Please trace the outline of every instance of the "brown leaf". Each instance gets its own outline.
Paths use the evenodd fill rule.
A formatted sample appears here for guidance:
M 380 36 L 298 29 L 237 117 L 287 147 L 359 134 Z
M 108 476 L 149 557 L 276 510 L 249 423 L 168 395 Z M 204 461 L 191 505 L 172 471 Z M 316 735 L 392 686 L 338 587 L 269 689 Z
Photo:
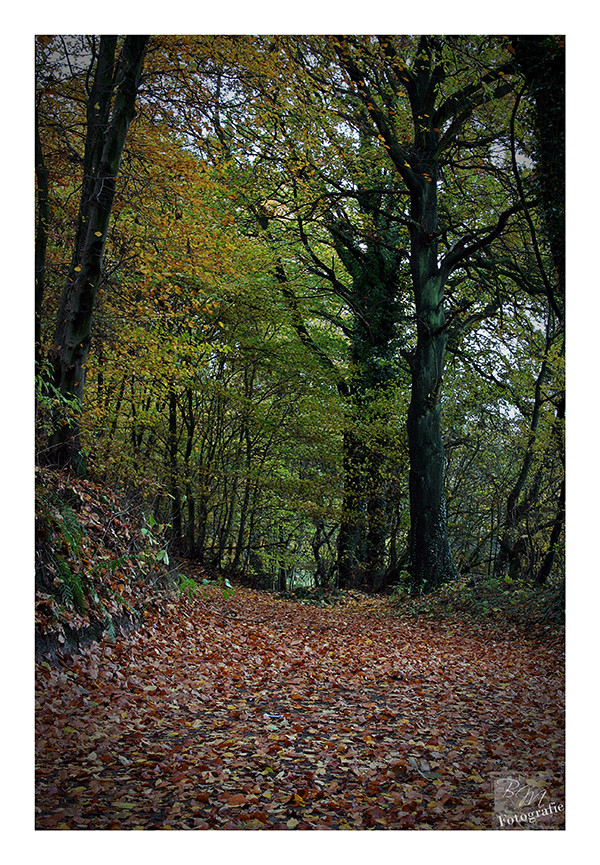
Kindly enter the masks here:
M 242 794 L 235 794 L 226 801 L 229 806 L 238 807 L 242 805 L 246 804 L 246 796 Z

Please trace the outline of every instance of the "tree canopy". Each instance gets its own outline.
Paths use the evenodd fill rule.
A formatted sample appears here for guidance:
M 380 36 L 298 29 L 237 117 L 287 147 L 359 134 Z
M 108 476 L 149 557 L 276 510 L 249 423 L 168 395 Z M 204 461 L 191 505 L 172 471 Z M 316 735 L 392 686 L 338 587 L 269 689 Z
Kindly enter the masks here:
M 36 389 L 38 461 L 108 482 L 166 528 L 170 551 L 261 586 L 404 587 L 420 595 L 462 575 L 512 582 L 520 578 L 539 584 L 564 575 L 564 42 L 561 36 L 272 36 L 55 36 L 36 39 Z

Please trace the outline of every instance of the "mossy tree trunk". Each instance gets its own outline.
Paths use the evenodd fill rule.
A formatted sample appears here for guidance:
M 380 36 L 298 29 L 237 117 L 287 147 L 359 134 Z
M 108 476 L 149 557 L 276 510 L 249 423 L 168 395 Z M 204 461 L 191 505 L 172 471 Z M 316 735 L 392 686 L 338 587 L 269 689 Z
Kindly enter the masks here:
M 491 69 L 478 80 L 458 87 L 449 78 L 444 53 L 445 40 L 435 36 L 421 36 L 410 66 L 398 53 L 392 37 L 376 37 L 386 60 L 386 76 L 381 78 L 369 52 L 354 37 L 337 37 L 335 46 L 339 61 L 353 85 L 353 97 L 361 103 L 363 115 L 368 117 L 401 181 L 402 193 L 409 196 L 410 270 L 416 317 L 416 346 L 401 351 L 411 370 L 411 397 L 407 421 L 410 468 L 409 472 L 411 573 L 413 591 L 429 591 L 455 576 L 457 572 L 449 545 L 444 486 L 445 456 L 442 442 L 440 400 L 446 346 L 449 333 L 445 313 L 445 286 L 452 272 L 474 254 L 485 248 L 501 234 L 509 218 L 519 207 L 512 207 L 500 214 L 495 225 L 472 234 L 467 228 L 444 256 L 439 258 L 438 183 L 440 166 L 458 133 L 469 120 L 474 109 L 490 96 L 501 97 L 510 92 L 512 85 L 504 80 L 506 68 Z M 384 81 L 390 78 L 394 92 L 409 100 L 412 134 L 400 134 Z
M 348 407 L 348 425 L 343 441 L 344 497 L 338 544 L 339 587 L 349 587 L 359 583 L 375 591 L 384 584 L 387 559 L 386 543 L 389 537 L 389 468 L 387 456 L 390 434 L 389 417 L 381 399 L 397 377 L 394 341 L 397 336 L 400 308 L 398 297 L 399 270 L 407 251 L 400 245 L 398 225 L 386 208 L 389 178 L 382 179 L 383 190 L 376 192 L 357 190 L 360 213 L 371 221 L 373 230 L 354 235 L 347 230 L 347 219 L 329 219 L 327 226 L 337 253 L 351 277 L 351 283 L 345 293 L 353 313 L 353 323 L 350 338 L 351 373 L 346 392 L 342 394 Z
M 409 453 L 410 545 L 412 566 L 412 589 L 419 592 L 430 591 L 457 575 L 448 539 L 444 481 L 445 461 L 441 425 L 441 392 L 447 336 L 444 306 L 444 281 L 437 264 L 437 230 L 436 165 L 426 163 L 422 168 L 432 178 L 412 193 L 411 271 L 417 318 L 417 343 L 409 357 L 411 373 L 411 396 L 407 419 L 407 430 Z

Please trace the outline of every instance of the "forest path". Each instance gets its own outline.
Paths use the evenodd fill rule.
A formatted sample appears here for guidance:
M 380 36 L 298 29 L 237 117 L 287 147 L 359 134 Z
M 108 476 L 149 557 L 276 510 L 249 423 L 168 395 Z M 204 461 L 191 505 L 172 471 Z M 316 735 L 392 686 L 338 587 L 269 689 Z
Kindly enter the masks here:
M 334 607 L 317 607 L 238 587 L 227 601 L 211 589 L 189 601 L 184 598 L 148 615 L 145 626 L 112 644 L 95 643 L 57 666 L 37 664 L 36 827 L 42 829 L 240 829 L 499 828 L 493 809 L 493 773 L 531 778 L 546 791 L 546 801 L 564 802 L 563 661 L 559 643 L 498 634 L 457 621 L 440 623 L 399 620 L 388 600 L 349 593 Z M 543 827 L 560 828 L 556 813 Z

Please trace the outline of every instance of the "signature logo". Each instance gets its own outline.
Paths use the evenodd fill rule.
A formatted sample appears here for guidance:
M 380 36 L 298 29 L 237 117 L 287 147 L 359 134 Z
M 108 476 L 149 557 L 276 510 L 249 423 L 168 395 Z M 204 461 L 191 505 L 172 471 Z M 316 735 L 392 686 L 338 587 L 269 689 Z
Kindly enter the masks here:
M 541 806 L 543 801 L 548 798 L 546 790 L 537 788 L 529 785 L 518 778 L 501 778 L 496 783 L 497 787 L 496 792 L 505 805 L 519 809 L 525 807 L 532 807 Z
M 526 779 L 511 776 L 495 778 L 494 783 L 494 808 L 499 828 L 518 826 L 524 829 L 526 824 L 548 823 L 564 816 L 564 804 L 554 801 L 544 785 L 543 779 Z

